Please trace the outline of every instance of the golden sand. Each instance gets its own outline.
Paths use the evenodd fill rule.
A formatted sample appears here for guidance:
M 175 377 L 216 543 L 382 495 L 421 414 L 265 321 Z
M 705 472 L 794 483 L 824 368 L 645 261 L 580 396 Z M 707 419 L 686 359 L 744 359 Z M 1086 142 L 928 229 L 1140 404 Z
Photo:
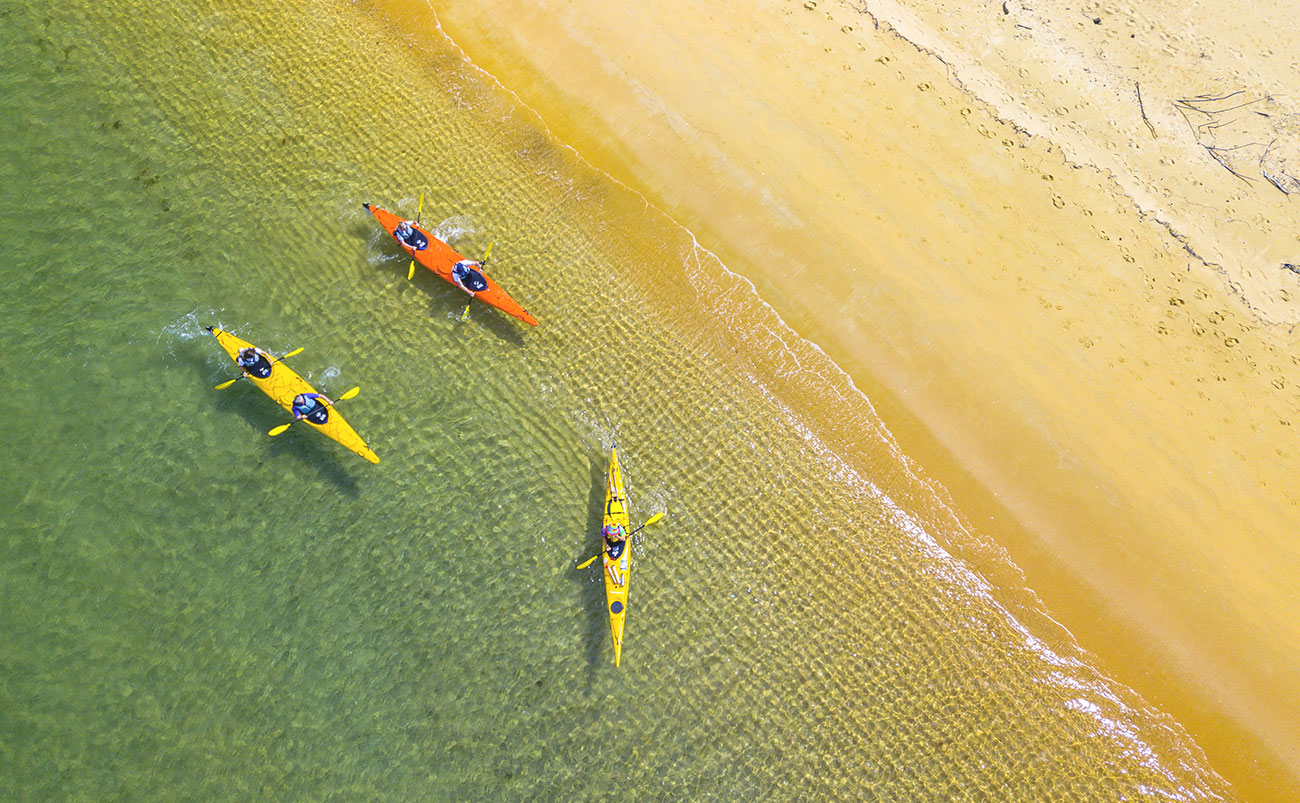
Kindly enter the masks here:
M 1300 796 L 1300 482 L 1300 365 L 1293 326 L 1299 319 L 1300 229 L 1287 194 L 1300 192 L 1300 119 L 1285 91 L 1297 84 L 1296 21 L 1243 4 L 1207 6 L 1161 0 L 1145 4 L 975 3 L 761 0 L 741 5 L 673 0 L 576 4 L 559 0 L 444 0 L 435 11 L 444 31 L 596 166 L 643 192 L 754 284 L 790 325 L 826 350 L 872 398 L 906 451 L 947 487 L 976 532 L 1003 546 L 1045 604 L 1107 671 L 1181 722 L 1243 797 L 1266 800 Z M 414 21 L 432 14 L 423 0 L 388 0 L 385 10 Z M 949 545 L 979 565 L 980 552 Z

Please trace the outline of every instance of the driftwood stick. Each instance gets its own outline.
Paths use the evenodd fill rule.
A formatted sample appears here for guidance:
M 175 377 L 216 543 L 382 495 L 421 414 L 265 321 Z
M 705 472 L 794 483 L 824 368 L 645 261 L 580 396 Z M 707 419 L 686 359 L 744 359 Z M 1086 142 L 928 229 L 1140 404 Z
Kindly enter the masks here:
M 1212 158 L 1232 174 L 1249 184 L 1252 183 L 1250 179 L 1241 174 L 1230 166 L 1226 162 L 1223 158 L 1218 155 L 1216 147 L 1203 145 Z
M 1265 178 L 1270 183 L 1285 195 L 1289 196 L 1289 191 L 1285 189 L 1282 185 L 1266 172 L 1261 171 L 1261 173 Z M 1300 273 L 1300 270 L 1296 271 Z
M 1285 195 L 1289 197 L 1290 191 L 1285 188 L 1281 183 L 1270 174 L 1265 166 L 1265 163 L 1272 148 L 1279 139 L 1275 138 L 1266 147 L 1263 154 L 1259 157 L 1259 167 L 1261 175 L 1274 186 Z M 1287 178 L 1292 178 L 1284 172 L 1282 175 Z
M 1193 101 L 1186 99 L 1180 99 L 1173 104 L 1182 109 L 1200 113 L 1209 116 L 1213 116 L 1213 112 L 1205 110 L 1193 105 Z
M 1251 142 L 1233 146 L 1213 146 L 1216 151 L 1225 152 L 1233 151 L 1245 148 L 1258 147 L 1263 147 L 1263 144 L 1258 142 Z M 1268 153 L 1266 148 L 1265 155 Z
M 1135 86 L 1137 94 L 1137 98 L 1142 119 L 1146 125 L 1150 132 L 1152 137 L 1156 138 L 1156 132 L 1152 123 L 1146 115 L 1140 90 L 1140 83 L 1135 80 Z
M 1237 118 L 1217 121 L 1211 123 L 1207 123 L 1202 126 L 1206 131 L 1212 131 L 1235 122 Z
M 1222 109 L 1218 109 L 1210 110 L 1214 113 L 1219 114 L 1224 113 L 1249 106 L 1263 101 L 1265 98 L 1262 97 L 1257 99 Z
M 1245 91 L 1243 90 L 1238 90 L 1221 96 L 1199 95 L 1194 98 L 1184 100 L 1184 102 L 1193 103 L 1198 103 L 1213 102 L 1228 99 Z

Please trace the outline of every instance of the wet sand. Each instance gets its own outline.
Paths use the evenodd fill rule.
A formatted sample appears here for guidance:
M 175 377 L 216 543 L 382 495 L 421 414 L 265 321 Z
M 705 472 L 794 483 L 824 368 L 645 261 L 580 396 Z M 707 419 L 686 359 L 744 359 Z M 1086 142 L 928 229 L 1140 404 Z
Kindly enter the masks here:
M 731 268 L 749 278 L 790 325 L 824 349 L 872 399 L 906 452 L 948 489 L 971 528 L 969 543 L 949 544 L 1003 587 L 1027 586 L 1106 671 L 1183 724 L 1244 799 L 1271 800 L 1300 797 L 1300 602 L 1293 583 L 1300 569 L 1300 446 L 1300 358 L 1295 358 L 1300 302 L 1300 230 L 1287 193 L 1300 194 L 1300 118 L 1285 88 L 1296 85 L 1296 23 L 1246 6 L 1155 5 L 967 4 L 761 0 L 739 8 L 679 0 L 575 6 L 558 0 L 451 0 L 436 5 L 438 22 L 469 56 L 539 113 L 557 137 L 673 215 Z M 379 4 L 407 24 L 431 14 L 422 0 L 387 0 Z M 1023 577 L 1000 562 L 1003 549 Z

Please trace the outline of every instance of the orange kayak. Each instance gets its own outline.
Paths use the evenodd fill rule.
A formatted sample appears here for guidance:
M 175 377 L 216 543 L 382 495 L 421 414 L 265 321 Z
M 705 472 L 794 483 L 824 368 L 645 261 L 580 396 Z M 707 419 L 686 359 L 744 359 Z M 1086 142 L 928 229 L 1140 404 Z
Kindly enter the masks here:
M 398 240 L 394 232 L 402 218 L 386 210 L 366 203 L 363 207 L 372 214 L 383 228 L 395 239 L 406 253 L 411 254 L 416 261 L 444 280 L 455 285 L 452 275 L 452 266 L 466 258 L 427 231 L 417 226 L 413 227 L 428 239 L 428 247 L 417 251 Z M 474 298 L 488 304 L 533 326 L 538 324 L 537 320 L 489 277 L 484 274 L 487 286 L 484 290 L 475 293 Z

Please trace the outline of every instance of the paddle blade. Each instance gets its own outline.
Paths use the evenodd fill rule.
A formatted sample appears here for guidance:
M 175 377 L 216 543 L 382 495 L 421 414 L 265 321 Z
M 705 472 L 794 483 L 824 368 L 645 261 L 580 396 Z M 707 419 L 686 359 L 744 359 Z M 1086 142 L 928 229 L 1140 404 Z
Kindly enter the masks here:
M 278 359 L 281 361 L 296 356 L 304 351 L 305 351 L 305 347 L 301 347 L 284 355 Z
M 338 400 L 345 400 L 353 398 L 358 395 L 360 390 L 359 386 L 356 386 L 343 394 Z
M 464 322 L 468 317 L 470 306 L 468 303 L 460 318 L 460 321 Z
M 664 517 L 665 512 L 661 512 L 654 515 L 643 524 L 642 527 L 648 526 L 658 521 Z
M 267 433 L 272 437 L 278 436 L 290 428 L 293 422 L 291 422 L 275 427 Z
M 422 213 L 422 209 L 424 193 L 422 192 L 420 193 L 417 211 L 417 216 L 416 221 L 418 225 L 419 220 Z
M 408 268 L 408 281 L 412 280 L 414 275 L 415 267 L 415 262 L 416 261 L 412 260 Z
M 214 387 L 215 390 L 222 390 L 229 387 L 238 381 L 241 377 L 237 377 L 222 383 Z
M 489 244 L 486 250 L 481 264 L 485 264 L 490 257 L 491 252 L 494 245 L 494 241 Z
M 601 555 L 597 554 L 598 555 L 594 556 L 576 567 L 577 570 L 581 570 L 586 568 L 592 564 Z

